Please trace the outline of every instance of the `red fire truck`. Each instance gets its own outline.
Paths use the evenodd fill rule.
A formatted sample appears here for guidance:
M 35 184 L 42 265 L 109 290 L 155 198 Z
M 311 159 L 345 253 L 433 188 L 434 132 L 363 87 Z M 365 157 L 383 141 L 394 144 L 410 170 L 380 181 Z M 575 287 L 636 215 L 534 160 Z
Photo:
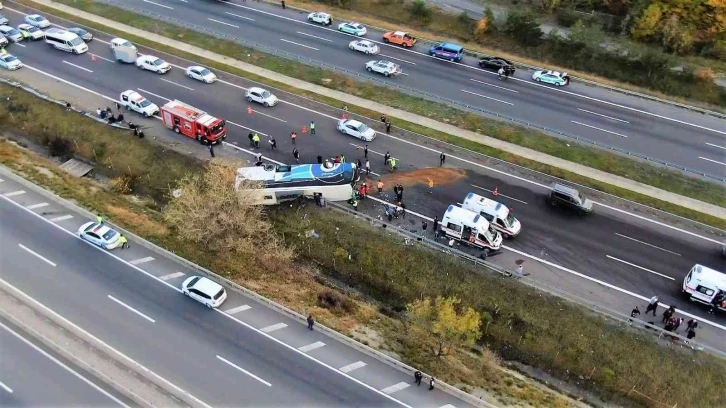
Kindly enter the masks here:
M 205 112 L 177 100 L 173 100 L 161 107 L 161 117 L 164 125 L 176 132 L 197 140 L 204 144 L 214 144 L 219 143 L 226 138 L 227 134 L 224 120 L 211 116 Z

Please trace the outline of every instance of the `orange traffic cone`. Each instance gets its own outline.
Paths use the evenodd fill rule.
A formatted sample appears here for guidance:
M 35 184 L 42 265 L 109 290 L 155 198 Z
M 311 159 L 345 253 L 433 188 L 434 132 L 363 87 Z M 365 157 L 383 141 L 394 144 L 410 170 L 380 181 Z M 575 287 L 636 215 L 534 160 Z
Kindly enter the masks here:
M 492 191 L 493 196 L 498 196 L 498 187 L 494 187 L 496 188 Z
M 302 128 L 302 133 L 305 134 L 307 133 L 307 127 L 304 125 Z
M 247 112 L 250 116 L 253 112 L 252 108 L 248 106 L 247 111 Z
M 347 120 L 348 116 L 347 113 L 344 112 L 342 115 L 342 120 Z
M 96 61 L 96 56 L 93 54 L 91 54 L 91 57 L 92 61 Z

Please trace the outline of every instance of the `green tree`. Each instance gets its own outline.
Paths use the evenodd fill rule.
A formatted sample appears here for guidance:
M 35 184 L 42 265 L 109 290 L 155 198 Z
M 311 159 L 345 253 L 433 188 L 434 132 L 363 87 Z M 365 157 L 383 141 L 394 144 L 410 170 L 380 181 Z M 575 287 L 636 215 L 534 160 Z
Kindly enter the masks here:
M 426 4 L 424 0 L 415 0 L 409 7 L 409 11 L 412 18 L 425 22 L 429 20 L 431 16 L 431 10 Z
M 428 347 L 433 354 L 438 357 L 448 354 L 452 347 L 471 346 L 481 337 L 480 322 L 480 315 L 470 307 L 460 307 L 461 300 L 456 297 L 446 297 L 439 296 L 434 300 L 428 298 L 414 301 L 407 306 L 410 332 L 424 347 Z
M 512 35 L 516 41 L 525 46 L 538 46 L 542 41 L 542 37 L 543 33 L 539 27 L 539 23 L 535 19 L 534 15 L 529 10 L 513 10 L 508 16 L 504 28 L 504 30 Z

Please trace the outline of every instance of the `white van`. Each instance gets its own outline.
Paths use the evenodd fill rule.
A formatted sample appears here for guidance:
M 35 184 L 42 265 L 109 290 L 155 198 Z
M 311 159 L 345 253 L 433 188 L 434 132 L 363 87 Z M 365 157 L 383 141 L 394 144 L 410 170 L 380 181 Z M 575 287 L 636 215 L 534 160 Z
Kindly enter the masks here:
M 477 213 L 484 217 L 490 224 L 502 234 L 504 238 L 512 238 L 518 235 L 521 230 L 521 224 L 512 214 L 511 210 L 503 204 L 498 202 L 470 192 L 465 198 L 462 206 L 463 208 Z
M 717 271 L 699 264 L 697 264 L 689 271 L 684 280 L 682 290 L 690 300 L 710 305 L 713 305 L 714 299 L 718 296 L 722 296 L 722 301 L 717 305 L 717 309 L 726 312 L 726 296 L 726 279 L 726 274 Z
M 88 45 L 77 35 L 68 31 L 56 28 L 50 28 L 45 31 L 45 42 L 57 49 L 68 52 L 71 52 L 75 54 L 81 54 L 88 51 Z
M 466 243 L 474 247 L 495 250 L 500 250 L 502 242 L 502 236 L 495 229 L 490 226 L 489 222 L 480 215 L 474 212 L 452 205 L 450 205 L 443 216 L 441 223 L 441 231 L 447 236 Z

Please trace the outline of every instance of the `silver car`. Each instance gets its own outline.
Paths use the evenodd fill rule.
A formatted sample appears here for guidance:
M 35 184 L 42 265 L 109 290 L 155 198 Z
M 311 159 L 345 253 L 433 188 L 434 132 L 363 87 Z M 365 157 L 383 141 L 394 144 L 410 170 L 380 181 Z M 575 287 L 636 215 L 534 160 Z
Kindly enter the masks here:
M 67 31 L 71 32 L 79 36 L 83 41 L 88 42 L 92 41 L 93 39 L 93 35 L 89 32 L 81 28 L 77 27 L 72 27 L 67 29 Z
M 17 29 L 10 26 L 4 25 L 0 25 L 0 33 L 7 37 L 10 40 L 16 43 L 22 41 L 24 37 L 22 33 Z

